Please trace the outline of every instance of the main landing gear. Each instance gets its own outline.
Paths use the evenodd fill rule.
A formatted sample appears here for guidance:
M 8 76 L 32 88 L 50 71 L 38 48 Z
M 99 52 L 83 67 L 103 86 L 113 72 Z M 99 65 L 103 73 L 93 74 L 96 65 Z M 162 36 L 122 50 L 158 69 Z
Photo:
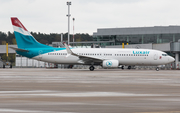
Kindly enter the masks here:
M 90 72 L 91 71 L 95 71 L 93 70 L 95 69 L 93 65 L 89 67 Z
M 159 71 L 159 67 L 158 68 L 157 66 L 156 71 Z
M 123 69 L 124 69 L 124 66 L 120 67 Z
M 131 68 L 131 66 L 128 66 L 129 71 Z

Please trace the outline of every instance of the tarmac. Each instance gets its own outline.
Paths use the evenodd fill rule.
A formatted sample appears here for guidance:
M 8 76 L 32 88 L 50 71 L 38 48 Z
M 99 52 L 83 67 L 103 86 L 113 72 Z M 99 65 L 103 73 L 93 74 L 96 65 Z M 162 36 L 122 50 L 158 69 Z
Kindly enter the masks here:
M 61 69 L 29 68 L 22 68 L 4 69 L 0 68 L 0 113 L 180 113 L 180 71 L 176 70 L 162 70 L 158 71 L 152 70 L 138 70 L 104 69 L 97 69 L 94 71 L 90 71 L 87 69 Z

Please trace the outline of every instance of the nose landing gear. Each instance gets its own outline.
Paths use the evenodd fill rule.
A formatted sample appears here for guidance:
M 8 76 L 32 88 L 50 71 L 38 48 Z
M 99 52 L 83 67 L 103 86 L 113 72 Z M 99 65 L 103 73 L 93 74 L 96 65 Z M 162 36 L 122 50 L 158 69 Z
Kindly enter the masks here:
M 91 71 L 94 71 L 94 66 L 93 65 L 89 67 L 90 72 Z

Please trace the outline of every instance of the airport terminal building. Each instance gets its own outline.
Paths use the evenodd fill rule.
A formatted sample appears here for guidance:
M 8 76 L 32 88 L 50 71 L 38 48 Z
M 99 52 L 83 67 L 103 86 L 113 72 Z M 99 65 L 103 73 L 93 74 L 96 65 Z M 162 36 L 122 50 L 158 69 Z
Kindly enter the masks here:
M 137 44 L 145 44 L 154 43 L 158 44 L 161 43 L 178 42 L 179 39 L 180 41 L 180 26 L 157 26 L 153 27 L 144 27 L 120 28 L 111 28 L 97 29 L 97 32 L 93 33 L 94 41 L 114 41 L 114 43 L 109 43 L 105 46 L 112 45 L 121 45 L 122 43 Z

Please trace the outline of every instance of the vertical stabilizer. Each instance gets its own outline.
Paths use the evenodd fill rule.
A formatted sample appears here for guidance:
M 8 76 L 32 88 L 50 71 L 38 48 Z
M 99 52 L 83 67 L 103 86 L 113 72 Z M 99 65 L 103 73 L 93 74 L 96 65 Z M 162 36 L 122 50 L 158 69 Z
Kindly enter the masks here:
M 16 40 L 18 48 L 23 48 L 21 49 L 30 48 L 51 48 L 51 47 L 40 43 L 32 36 L 24 26 L 18 19 L 17 17 L 11 17 L 11 19 L 13 27 Z

